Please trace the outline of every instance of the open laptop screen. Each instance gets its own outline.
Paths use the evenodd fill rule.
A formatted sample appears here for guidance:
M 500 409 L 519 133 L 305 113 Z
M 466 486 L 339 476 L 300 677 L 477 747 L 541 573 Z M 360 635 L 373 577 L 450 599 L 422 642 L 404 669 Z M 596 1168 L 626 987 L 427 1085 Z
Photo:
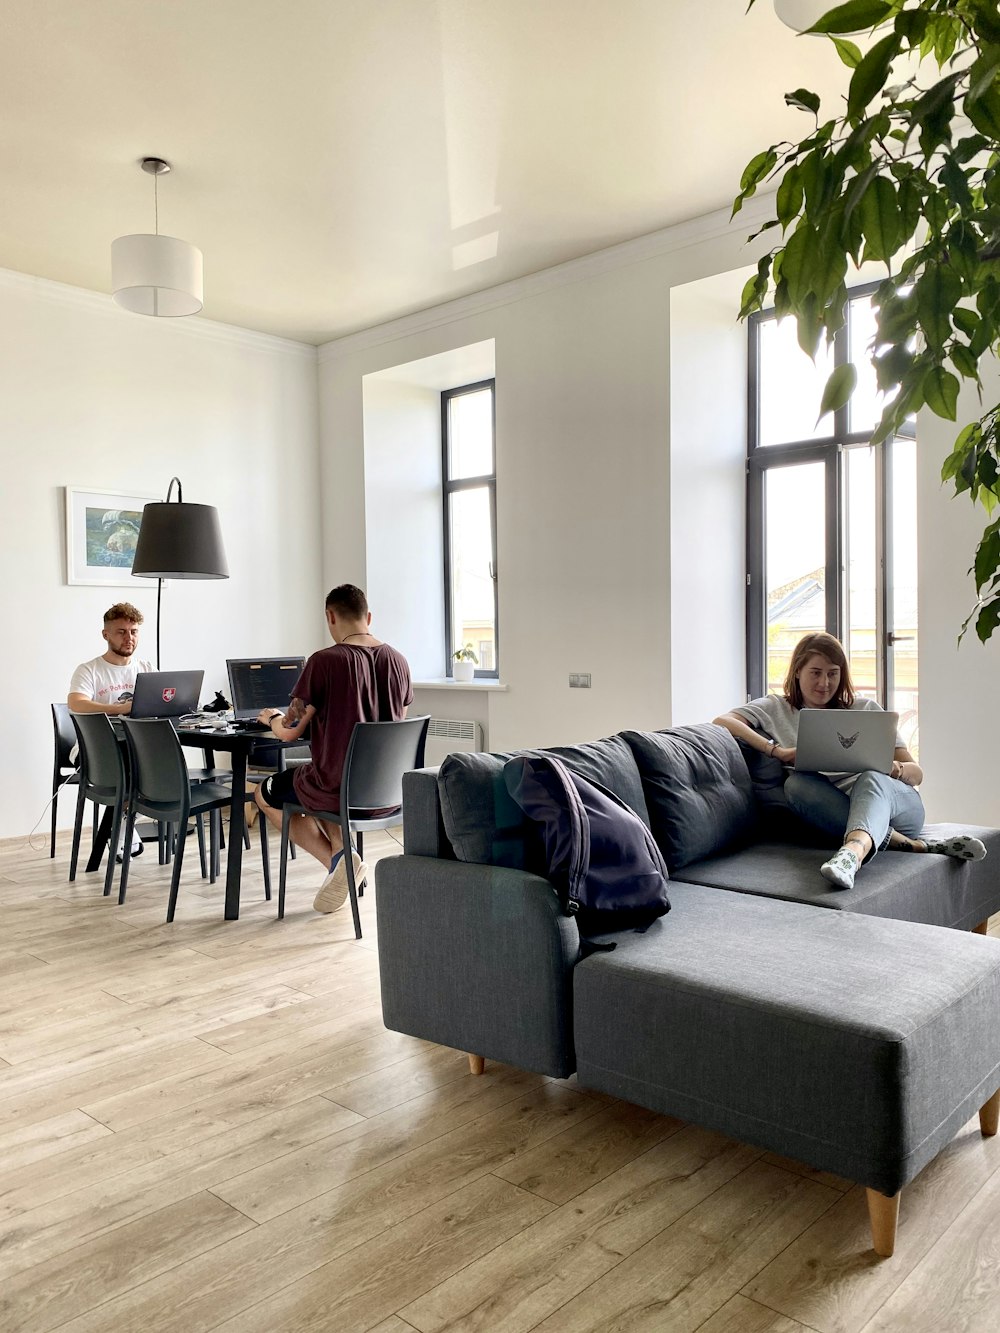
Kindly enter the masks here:
M 174 718 L 197 711 L 204 675 L 204 670 L 138 672 L 132 699 L 131 715 L 132 719 L 153 718 Z
M 262 708 L 286 708 L 292 699 L 292 690 L 304 667 L 305 659 L 301 657 L 275 657 L 265 658 L 227 659 L 227 666 L 235 720 L 249 720 L 255 718 Z

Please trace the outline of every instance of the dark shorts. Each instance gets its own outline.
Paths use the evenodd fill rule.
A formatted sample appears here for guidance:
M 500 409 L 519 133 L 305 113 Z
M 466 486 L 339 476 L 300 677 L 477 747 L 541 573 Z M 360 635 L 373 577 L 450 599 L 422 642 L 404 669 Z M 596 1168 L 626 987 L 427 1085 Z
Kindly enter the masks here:
M 280 809 L 286 804 L 300 804 L 299 800 L 294 787 L 294 767 L 271 774 L 261 785 L 261 793 L 266 804 L 273 809 Z

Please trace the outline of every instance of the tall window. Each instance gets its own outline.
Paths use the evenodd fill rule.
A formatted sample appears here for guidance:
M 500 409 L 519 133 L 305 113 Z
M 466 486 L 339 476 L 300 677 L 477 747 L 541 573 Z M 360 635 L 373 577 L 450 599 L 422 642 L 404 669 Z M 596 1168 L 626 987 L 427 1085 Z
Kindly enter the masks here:
M 772 310 L 750 318 L 747 555 L 747 679 L 751 697 L 781 690 L 793 646 L 804 633 L 826 629 L 845 642 L 857 690 L 900 714 L 900 730 L 912 750 L 917 748 L 916 450 L 912 420 L 896 438 L 873 447 L 870 437 L 883 409 L 868 354 L 876 325 L 868 286 L 850 294 L 846 322 L 830 349 L 821 349 L 814 364 L 797 346 L 795 320 L 777 321 Z M 847 406 L 816 421 L 822 389 L 833 366 L 851 362 L 857 367 L 858 384 Z
M 443 497 L 445 570 L 445 625 L 447 674 L 451 676 L 455 650 L 468 646 L 477 658 L 476 677 L 494 678 L 498 676 L 498 620 L 496 538 L 495 404 L 495 381 L 487 380 L 442 393 Z

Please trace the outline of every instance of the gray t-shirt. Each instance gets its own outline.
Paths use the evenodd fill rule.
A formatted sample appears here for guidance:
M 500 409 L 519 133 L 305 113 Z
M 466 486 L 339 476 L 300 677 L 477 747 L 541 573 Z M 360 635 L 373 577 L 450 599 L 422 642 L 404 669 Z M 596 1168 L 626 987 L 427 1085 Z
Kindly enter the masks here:
M 797 743 L 798 711 L 782 695 L 768 695 L 732 709 L 734 713 L 769 736 L 780 748 L 794 748 Z M 857 774 L 827 772 L 822 774 L 841 790 L 849 792 L 858 778 Z M 882 711 L 880 705 L 868 698 L 856 697 L 852 711 Z M 905 743 L 897 732 L 896 748 L 905 748 Z

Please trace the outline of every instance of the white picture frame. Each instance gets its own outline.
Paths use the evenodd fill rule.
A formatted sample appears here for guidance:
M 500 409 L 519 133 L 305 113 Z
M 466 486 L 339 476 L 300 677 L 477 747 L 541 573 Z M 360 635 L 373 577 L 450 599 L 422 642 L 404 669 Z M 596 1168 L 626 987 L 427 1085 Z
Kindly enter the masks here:
M 143 508 L 158 497 L 115 491 L 97 491 L 65 486 L 66 552 L 66 582 L 71 585 L 110 586 L 134 586 L 131 571 Z

